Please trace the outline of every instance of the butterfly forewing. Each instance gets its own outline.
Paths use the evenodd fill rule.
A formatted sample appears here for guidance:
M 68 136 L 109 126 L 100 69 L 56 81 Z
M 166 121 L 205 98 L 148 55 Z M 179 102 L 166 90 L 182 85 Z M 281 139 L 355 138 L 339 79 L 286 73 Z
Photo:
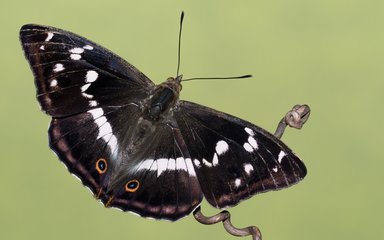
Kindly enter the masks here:
M 37 89 L 37 97 L 44 111 L 55 117 L 60 117 L 74 114 L 86 111 L 93 108 L 107 106 L 116 106 L 131 102 L 137 102 L 145 98 L 149 93 L 149 91 L 154 85 L 146 76 L 124 60 L 102 47 L 88 40 L 77 35 L 60 29 L 36 25 L 26 25 L 21 28 L 20 37 L 26 57 L 29 61 L 35 76 L 35 81 Z
M 49 132 L 51 147 L 72 173 L 79 177 L 86 186 L 107 206 L 113 206 L 149 217 L 175 220 L 188 214 L 201 202 L 202 194 L 192 165 L 186 153 L 180 150 L 173 139 L 173 128 L 156 125 L 151 126 L 153 135 L 149 135 L 140 123 L 141 112 L 140 107 L 155 86 L 148 78 L 134 67 L 116 55 L 96 44 L 75 34 L 60 29 L 36 25 L 24 25 L 19 33 L 24 51 L 34 73 L 38 99 L 43 109 L 53 117 Z
M 197 104 L 185 101 L 179 101 L 178 107 L 175 111 L 175 117 L 184 139 L 187 145 L 202 189 L 205 197 L 212 205 L 221 208 L 235 205 L 240 201 L 258 193 L 270 190 L 277 190 L 291 185 L 301 180 L 306 174 L 306 168 L 299 158 L 283 143 L 278 139 L 264 130 L 250 123 L 224 113 L 219 112 Z

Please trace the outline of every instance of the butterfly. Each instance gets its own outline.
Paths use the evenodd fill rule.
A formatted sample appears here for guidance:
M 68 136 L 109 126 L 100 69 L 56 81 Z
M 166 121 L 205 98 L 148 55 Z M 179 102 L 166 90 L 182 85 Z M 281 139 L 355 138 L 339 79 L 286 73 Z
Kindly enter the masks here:
M 23 26 L 20 31 L 20 38 L 24 52 L 34 75 L 38 101 L 43 111 L 52 117 L 49 129 L 49 145 L 72 174 L 76 175 L 106 207 L 113 207 L 136 213 L 141 216 L 174 221 L 189 214 L 201 204 L 203 197 L 214 207 L 222 209 L 236 205 L 241 201 L 259 193 L 285 188 L 302 180 L 306 174 L 305 165 L 283 142 L 265 130 L 251 123 L 236 117 L 189 101 L 179 100 L 182 76 L 171 77 L 159 85 L 155 85 L 147 76 L 117 55 L 97 44 L 71 32 L 52 27 L 28 24 Z

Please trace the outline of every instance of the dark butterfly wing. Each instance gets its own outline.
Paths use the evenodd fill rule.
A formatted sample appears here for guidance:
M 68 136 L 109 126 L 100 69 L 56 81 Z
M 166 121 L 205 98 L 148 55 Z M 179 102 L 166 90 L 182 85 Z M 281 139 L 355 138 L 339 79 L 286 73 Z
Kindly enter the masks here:
M 117 207 L 126 211 L 132 211 L 147 217 L 175 220 L 188 214 L 201 202 L 202 195 L 192 163 L 187 151 L 182 151 L 179 145 L 174 140 L 175 134 L 180 135 L 167 125 L 150 126 L 151 134 L 140 123 L 141 105 L 153 89 L 155 85 L 138 70 L 124 60 L 100 46 L 75 34 L 55 28 L 36 25 L 24 25 L 20 32 L 20 37 L 25 54 L 35 76 L 35 82 L 37 89 L 37 96 L 43 110 L 53 117 L 49 131 L 50 145 L 71 173 L 79 177 L 83 183 L 107 206 Z
M 271 190 L 277 190 L 291 185 L 303 179 L 306 174 L 306 169 L 303 163 L 283 142 L 264 130 L 248 122 L 221 112 L 193 103 L 185 101 L 180 101 L 174 115 L 190 153 L 201 188 L 205 197 L 211 205 L 220 208 L 236 205 L 240 201 L 250 197 L 255 194 Z
M 116 185 L 121 185 L 119 182 L 131 179 L 138 180 L 142 187 L 134 193 L 121 188 L 117 193 L 111 205 L 126 210 L 133 211 L 142 216 L 160 219 L 176 220 L 189 214 L 199 205 L 202 200 L 203 195 L 189 154 L 181 139 L 178 129 L 165 125 L 159 125 L 145 144 L 146 147 L 140 147 L 139 153 L 128 166 L 120 169 L 122 178 L 116 180 Z
M 54 117 L 61 117 L 80 113 L 96 107 L 113 106 L 117 106 L 129 102 L 136 102 L 145 98 L 149 93 L 149 91 L 154 85 L 147 77 L 134 67 L 116 55 L 102 47 L 88 40 L 73 33 L 59 29 L 51 27 L 36 25 L 24 25 L 20 31 L 20 39 L 27 59 L 35 76 L 35 82 L 37 89 L 37 97 L 44 111 Z
M 159 125 L 150 137 L 143 142 L 144 146 L 137 146 L 141 151 L 134 152 L 135 146 L 129 146 L 137 142 L 141 142 L 139 135 L 135 133 L 137 125 L 128 123 L 140 122 L 140 117 L 135 105 L 129 105 L 119 108 L 97 108 L 84 113 L 65 118 L 53 119 L 50 129 L 50 145 L 67 166 L 69 171 L 80 177 L 84 185 L 88 187 L 106 206 L 116 207 L 125 211 L 132 211 L 142 216 L 160 219 L 176 220 L 190 213 L 202 201 L 202 193 L 190 158 L 187 152 L 182 149 L 174 139 L 179 133 L 165 125 Z M 129 122 L 121 121 L 124 115 L 130 116 Z

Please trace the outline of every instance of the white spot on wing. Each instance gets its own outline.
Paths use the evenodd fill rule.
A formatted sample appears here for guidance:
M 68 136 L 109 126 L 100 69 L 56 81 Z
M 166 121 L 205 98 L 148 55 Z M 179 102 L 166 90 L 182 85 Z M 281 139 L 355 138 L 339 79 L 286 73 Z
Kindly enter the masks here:
M 258 145 L 255 139 L 255 137 L 254 139 L 251 135 L 250 137 L 249 135 L 248 142 L 252 147 L 253 148 L 256 150 L 257 148 L 258 150 Z
M 54 72 L 59 72 L 64 70 L 65 69 L 63 65 L 64 64 L 58 63 L 56 64 L 55 65 L 53 69 Z
M 77 54 L 71 54 L 70 57 L 72 60 L 80 60 L 81 59 L 81 55 Z
M 148 169 L 151 171 L 157 171 L 157 161 L 153 161 L 153 162 L 150 168 Z
M 164 172 L 167 170 L 168 163 L 168 159 L 166 158 L 160 158 L 156 160 L 157 164 L 157 177 L 158 177 Z
M 89 88 L 91 84 L 89 83 L 86 84 L 81 87 L 81 91 L 84 92 Z
M 241 185 L 241 180 L 242 179 L 238 178 L 236 179 L 235 180 L 235 186 L 238 187 Z
M 244 128 L 244 129 L 250 136 L 254 136 L 255 134 L 253 130 L 247 127 Z
M 89 105 L 90 107 L 94 107 L 97 106 L 97 101 L 93 100 L 91 100 L 90 102 L 89 100 Z
M 43 45 L 41 45 L 40 48 L 40 50 L 45 50 L 45 46 Z
M 258 149 L 258 144 L 256 140 L 253 136 L 255 135 L 254 131 L 252 129 L 245 127 L 245 131 L 249 134 L 249 136 L 247 140 L 249 142 L 245 142 L 243 145 L 244 149 L 249 152 L 251 153 Z
M 212 160 L 212 166 L 215 166 L 219 164 L 217 152 L 216 154 L 215 152 Z
M 203 158 L 203 160 L 202 161 L 204 165 L 208 167 L 212 167 L 212 163 L 208 162 L 207 160 Z
M 51 80 L 50 85 L 52 87 L 56 87 L 58 83 L 56 79 L 52 79 L 54 80 Z
M 114 155 L 118 153 L 116 152 L 118 145 L 116 136 L 111 133 L 110 136 L 111 134 L 110 140 L 109 138 L 108 144 L 111 149 L 111 153 Z
M 192 161 L 190 158 L 186 158 L 185 161 L 188 171 L 189 175 L 192 176 L 196 176 L 196 174 L 193 166 Z
M 115 135 L 113 134 L 111 125 L 110 124 L 107 120 L 108 119 L 104 116 L 104 112 L 101 108 L 97 108 L 88 111 L 92 116 L 94 120 L 98 127 L 98 134 L 97 139 L 98 139 L 102 138 L 107 144 L 110 148 L 112 154 L 116 154 L 117 152 L 117 139 Z
M 253 152 L 254 150 L 251 145 L 247 142 L 246 143 L 245 142 L 243 146 L 245 150 L 249 152 Z
M 47 35 L 46 39 L 45 40 L 45 41 L 49 41 L 53 38 L 54 34 L 52 32 L 48 32 Z
M 176 159 L 176 168 L 177 170 L 181 170 L 188 171 L 187 168 L 186 164 L 183 157 L 180 157 Z
M 138 170 L 149 170 L 151 168 L 154 161 L 153 159 L 148 159 L 144 161 L 143 161 L 138 168 Z
M 104 115 L 103 109 L 101 108 L 98 108 L 90 110 L 87 112 L 90 113 L 92 115 L 93 119 L 96 119 Z
M 85 98 L 92 99 L 93 97 L 93 95 L 85 93 L 87 90 L 91 85 L 91 83 L 88 83 L 84 85 L 81 88 L 82 94 Z M 97 106 L 97 102 L 95 101 L 90 102 L 92 101 L 89 102 L 90 106 Z
M 116 152 L 118 146 L 117 144 L 117 140 L 115 136 L 112 133 L 112 132 L 102 136 L 102 139 L 106 142 L 110 149 L 112 155 L 115 156 L 117 154 L 117 150 Z M 108 122 L 107 122 L 102 126 L 108 127 L 108 124 L 110 128 L 110 126 Z
M 172 158 L 170 158 L 168 162 L 168 164 L 167 169 L 171 171 L 174 171 L 176 168 L 176 160 Z
M 86 45 L 82 48 L 89 50 L 93 50 L 93 47 L 89 45 Z
M 192 162 L 190 158 L 183 159 L 185 158 L 181 157 L 175 159 L 171 158 L 167 159 L 168 158 L 160 158 L 156 160 L 150 159 L 148 159 L 142 162 L 137 169 L 138 170 L 146 170 L 153 171 L 157 172 L 157 177 L 159 177 L 163 172 L 168 171 L 182 170 L 189 173 L 189 175 L 194 176 L 196 176 Z
M 199 160 L 198 159 L 194 159 L 193 161 L 195 166 L 197 167 L 201 167 L 201 164 Z
M 278 161 L 280 164 L 282 160 L 286 155 L 286 153 L 284 151 L 280 151 L 280 152 L 278 156 Z
M 244 169 L 248 176 L 249 175 L 251 174 L 251 173 L 254 169 L 252 165 L 248 163 L 245 163 L 244 165 Z
M 98 125 L 99 129 L 99 131 L 97 139 L 101 138 L 106 135 L 110 133 L 111 133 L 112 130 L 110 125 L 107 121 L 107 118 L 104 116 L 95 119 L 95 123 Z
M 222 155 L 228 151 L 229 147 L 226 141 L 222 140 L 221 140 L 217 142 L 216 147 L 215 149 L 217 153 L 219 156 Z
M 82 93 L 82 94 L 85 98 L 92 99 L 93 97 L 93 95 L 85 93 Z
M 87 83 L 91 83 L 95 81 L 96 81 L 96 80 L 98 77 L 98 73 L 95 71 L 91 70 L 89 71 L 88 71 L 86 75 L 86 79 L 85 79 Z
M 276 165 L 275 167 L 271 169 L 275 172 L 279 171 L 278 170 L 278 167 Z
M 84 49 L 82 48 L 76 47 L 74 48 L 69 50 L 70 52 L 76 54 L 80 54 L 84 52 Z

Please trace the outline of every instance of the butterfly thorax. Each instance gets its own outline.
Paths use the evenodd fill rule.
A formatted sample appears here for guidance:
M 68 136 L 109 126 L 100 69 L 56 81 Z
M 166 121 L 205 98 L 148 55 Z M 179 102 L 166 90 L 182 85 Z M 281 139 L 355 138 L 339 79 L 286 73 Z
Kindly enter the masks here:
M 124 139 L 125 151 L 127 161 L 121 161 L 114 166 L 114 177 L 110 177 L 109 181 L 105 183 L 104 188 L 112 192 L 116 189 L 125 184 L 124 182 L 127 175 L 132 174 L 128 169 L 135 169 L 135 165 L 139 165 L 139 162 L 151 153 L 153 149 L 148 146 L 156 146 L 156 140 L 160 138 L 159 132 L 160 125 L 169 124 L 174 125 L 174 120 L 172 120 L 172 110 L 176 103 L 179 97 L 179 93 L 181 89 L 181 83 L 180 85 L 181 76 L 174 78 L 169 78 L 164 82 L 155 86 L 151 94 L 143 103 L 141 107 L 142 111 L 142 115 L 139 117 L 136 125 L 131 127 L 131 134 L 127 134 L 132 137 Z
M 153 141 L 157 138 L 154 134 L 160 125 L 168 124 L 174 121 L 172 118 L 172 110 L 178 99 L 181 88 L 180 79 L 181 81 L 181 76 L 174 78 L 169 78 L 164 82 L 154 87 L 149 97 L 144 100 L 140 108 L 142 112 L 138 119 L 136 126 L 131 126 L 131 132 L 130 137 L 123 141 L 127 144 L 126 151 L 129 156 L 130 154 L 130 160 L 142 157 L 145 152 L 137 150 L 144 146 L 155 144 L 151 141 Z
M 144 106 L 144 112 L 143 110 L 144 115 L 143 117 L 151 121 L 158 121 L 163 118 L 167 118 L 169 112 L 175 105 L 179 97 L 179 93 L 181 89 L 181 85 L 180 82 L 182 77 L 181 75 L 175 78 L 170 77 L 164 82 L 156 86 L 146 102 Z

